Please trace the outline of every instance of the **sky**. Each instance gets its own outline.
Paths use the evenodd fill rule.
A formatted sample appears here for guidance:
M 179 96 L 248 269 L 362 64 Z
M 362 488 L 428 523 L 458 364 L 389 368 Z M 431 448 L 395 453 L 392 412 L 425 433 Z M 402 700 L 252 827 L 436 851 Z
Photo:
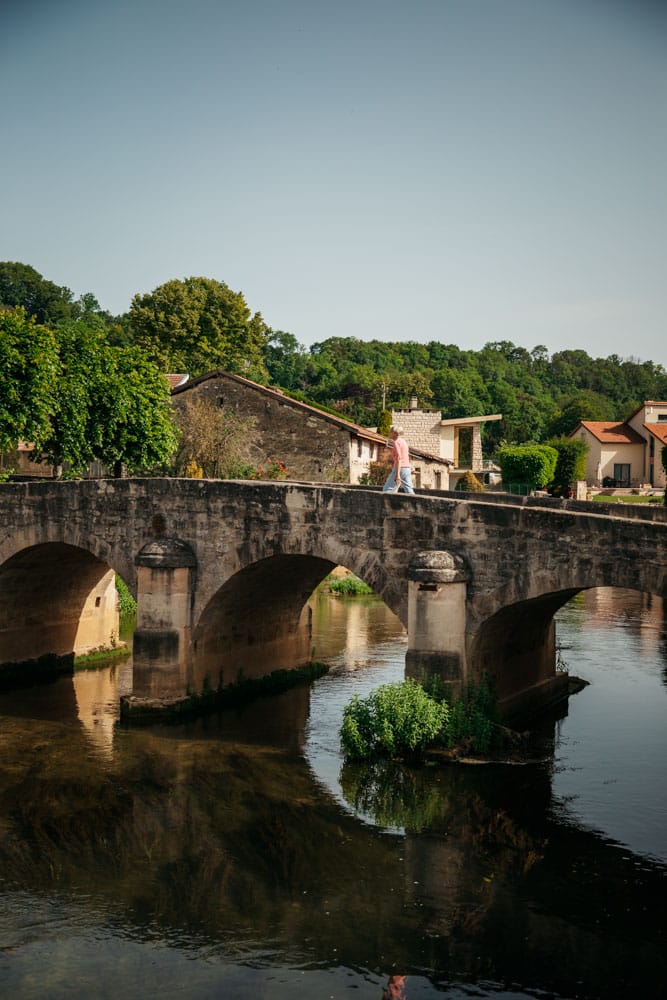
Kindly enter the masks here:
M 477 351 L 487 342 L 505 340 L 526 348 L 583 349 L 593 357 L 617 356 L 667 364 L 667 0 L 225 0 L 5 0 L 0 7 L 0 260 L 21 261 L 78 296 L 89 291 L 114 315 L 127 311 L 133 299 L 176 277 L 203 276 L 226 282 L 275 330 L 290 331 L 306 348 L 331 336 L 442 342 Z

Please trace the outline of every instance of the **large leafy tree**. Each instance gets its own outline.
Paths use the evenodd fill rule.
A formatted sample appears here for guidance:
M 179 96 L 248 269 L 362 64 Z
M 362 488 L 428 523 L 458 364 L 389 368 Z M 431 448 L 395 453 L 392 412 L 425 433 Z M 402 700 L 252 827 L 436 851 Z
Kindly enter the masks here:
M 60 367 L 57 389 L 50 414 L 49 430 L 40 440 L 42 460 L 54 465 L 54 475 L 59 476 L 66 462 L 72 473 L 81 472 L 91 461 L 98 460 L 117 470 L 122 463 L 129 471 L 146 471 L 169 462 L 176 449 L 178 438 L 169 403 L 169 385 L 161 371 L 140 350 L 110 346 L 100 331 L 91 328 L 81 321 L 72 321 L 57 328 L 57 339 Z
M 579 422 L 587 420 L 596 421 L 613 420 L 615 412 L 613 405 L 608 399 L 596 392 L 589 390 L 584 390 L 562 401 L 561 408 L 554 413 L 550 426 L 551 433 L 555 436 L 567 435 L 576 427 Z
M 263 359 L 270 331 L 259 313 L 252 315 L 243 295 L 230 289 L 225 283 L 204 277 L 192 277 L 182 280 L 171 280 L 145 295 L 135 295 L 129 313 L 129 331 L 135 344 L 141 347 L 166 371 L 182 371 L 196 376 L 219 367 L 261 381 L 268 381 L 268 373 Z
M 304 378 L 308 363 L 308 355 L 305 350 L 291 333 L 283 331 L 272 331 L 267 341 L 265 349 L 265 361 L 272 383 L 288 390 L 301 390 L 304 386 Z
M 52 414 L 56 397 L 56 382 L 60 367 L 56 338 L 52 331 L 39 324 L 21 308 L 0 310 L 0 451 L 5 452 L 15 448 L 20 438 L 37 443 L 50 432 Z
M 91 385 L 91 402 L 89 414 L 89 434 L 94 443 L 95 456 L 118 473 L 123 466 L 129 472 L 147 471 L 170 464 L 178 446 L 179 434 L 170 401 L 170 386 L 163 373 L 144 353 L 137 349 L 106 346 L 102 351 L 98 373 L 103 376 Z
M 51 324 L 72 317 L 73 295 L 69 288 L 59 286 L 45 278 L 31 266 L 17 262 L 0 262 L 0 305 L 12 307 L 22 307 L 41 324 Z

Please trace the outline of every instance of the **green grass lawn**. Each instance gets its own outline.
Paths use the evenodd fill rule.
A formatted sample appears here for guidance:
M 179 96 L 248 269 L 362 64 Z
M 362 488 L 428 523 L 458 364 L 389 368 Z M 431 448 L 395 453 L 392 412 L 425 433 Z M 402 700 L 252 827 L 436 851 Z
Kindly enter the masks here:
M 652 503 L 663 504 L 663 498 L 658 496 L 644 496 L 638 495 L 616 496 L 610 496 L 602 494 L 597 494 L 592 497 L 593 501 L 609 503 Z

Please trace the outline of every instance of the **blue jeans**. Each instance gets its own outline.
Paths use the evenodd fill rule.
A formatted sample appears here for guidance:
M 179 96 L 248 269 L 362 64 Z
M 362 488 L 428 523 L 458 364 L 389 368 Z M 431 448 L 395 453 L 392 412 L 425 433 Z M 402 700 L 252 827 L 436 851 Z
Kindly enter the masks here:
M 398 492 L 401 485 L 407 494 L 414 494 L 411 478 L 411 470 L 409 466 L 401 467 L 399 471 L 400 482 L 396 481 L 395 468 L 393 467 L 383 486 L 383 492 Z

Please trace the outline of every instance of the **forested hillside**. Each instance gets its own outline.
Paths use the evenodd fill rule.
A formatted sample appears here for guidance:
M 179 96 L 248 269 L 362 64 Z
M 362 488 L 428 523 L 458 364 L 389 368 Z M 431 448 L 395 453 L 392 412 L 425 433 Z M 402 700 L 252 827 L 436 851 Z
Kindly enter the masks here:
M 0 306 L 22 306 L 41 323 L 51 327 L 76 318 L 101 332 L 111 346 L 137 349 L 165 370 L 188 372 L 192 377 L 218 367 L 281 387 L 301 398 L 332 408 L 362 425 L 376 425 L 382 409 L 405 407 L 415 394 L 421 406 L 441 409 L 445 418 L 500 413 L 503 420 L 486 425 L 485 453 L 490 454 L 499 443 L 543 442 L 555 435 L 569 432 L 580 419 L 623 419 L 646 399 L 667 399 L 667 371 L 653 362 L 615 356 L 592 358 L 583 350 L 560 351 L 552 355 L 540 344 L 529 351 L 508 341 L 491 341 L 478 351 L 431 339 L 423 344 L 417 339 L 401 342 L 334 337 L 305 349 L 290 332 L 271 330 L 259 312 L 251 313 L 242 294 L 215 279 L 195 278 L 169 281 L 147 294 L 135 295 L 129 312 L 115 318 L 102 310 L 91 292 L 75 301 L 70 291 L 43 278 L 30 265 L 0 262 Z

